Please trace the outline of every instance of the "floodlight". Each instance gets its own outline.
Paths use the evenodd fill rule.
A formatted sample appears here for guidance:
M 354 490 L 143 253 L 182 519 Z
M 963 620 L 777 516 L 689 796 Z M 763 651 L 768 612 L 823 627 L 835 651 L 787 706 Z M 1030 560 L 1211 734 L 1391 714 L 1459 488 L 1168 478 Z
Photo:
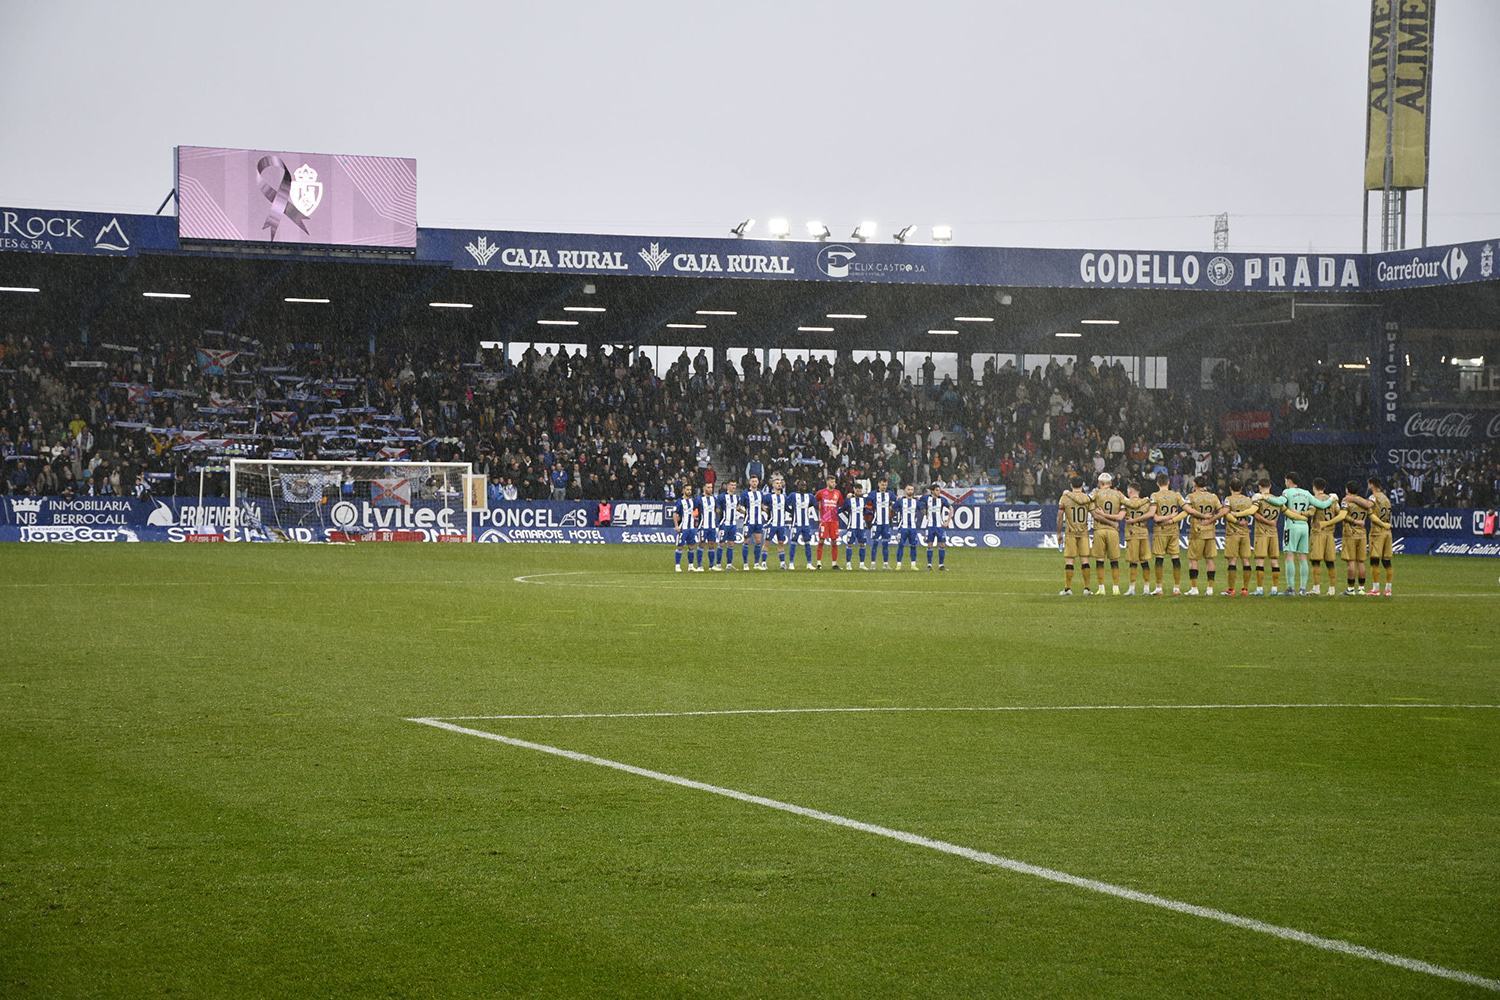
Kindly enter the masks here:
M 877 224 L 872 221 L 863 221 L 854 230 L 851 235 L 852 238 L 861 242 L 866 242 L 875 237 L 877 230 Z
M 732 235 L 741 238 L 745 237 L 746 233 L 754 226 L 755 222 L 754 218 L 748 218 L 730 230 Z
M 934 242 L 939 242 L 943 243 L 950 242 L 953 238 L 953 227 L 950 225 L 934 225 L 932 228 L 932 238 Z
M 831 234 L 829 228 L 822 221 L 809 221 L 806 225 L 809 235 L 815 239 L 821 241 L 826 240 Z
M 783 218 L 772 218 L 768 224 L 768 230 L 770 235 L 778 239 L 785 239 L 790 233 L 790 225 L 787 219 Z
M 915 225 L 908 225 L 894 234 L 895 241 L 899 243 L 905 243 L 915 229 Z

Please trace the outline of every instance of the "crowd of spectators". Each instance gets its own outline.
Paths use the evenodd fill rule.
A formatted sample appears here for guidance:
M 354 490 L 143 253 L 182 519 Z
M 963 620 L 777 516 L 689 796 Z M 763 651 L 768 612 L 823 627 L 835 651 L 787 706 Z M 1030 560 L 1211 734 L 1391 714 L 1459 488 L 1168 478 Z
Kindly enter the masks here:
M 344 461 L 361 458 L 470 462 L 490 480 L 495 498 L 611 499 L 672 497 L 680 481 L 780 471 L 791 480 L 888 476 L 895 483 L 1004 484 L 1015 502 L 1055 497 L 1073 472 L 1150 478 L 1164 471 L 1178 484 L 1205 473 L 1220 487 L 1231 474 L 1264 470 L 1183 391 L 1145 390 L 1119 366 L 1055 361 L 1029 371 L 987 363 L 981 379 L 936 379 L 931 359 L 908 374 L 897 361 L 789 360 L 764 370 L 749 353 L 740 367 L 684 354 L 660 373 L 628 353 L 528 351 L 513 365 L 491 352 L 421 351 L 393 356 L 334 345 L 273 344 L 193 336 L 128 347 L 8 339 L 0 356 L 0 446 L 10 493 L 62 495 L 198 494 L 200 469 L 221 470 L 230 455 Z M 1483 503 L 1496 492 L 1497 456 L 1493 450 L 1448 457 L 1431 469 L 1407 470 L 1401 486 L 1413 502 Z M 206 490 L 221 493 L 225 478 L 214 471 Z
M 1367 431 L 1371 429 L 1370 380 L 1368 370 L 1346 369 L 1308 359 L 1306 355 L 1270 341 L 1255 340 L 1237 346 L 1225 357 L 1212 362 L 1207 375 L 1217 391 L 1223 392 L 1226 407 L 1236 410 L 1269 412 L 1280 427 L 1292 430 L 1336 430 Z

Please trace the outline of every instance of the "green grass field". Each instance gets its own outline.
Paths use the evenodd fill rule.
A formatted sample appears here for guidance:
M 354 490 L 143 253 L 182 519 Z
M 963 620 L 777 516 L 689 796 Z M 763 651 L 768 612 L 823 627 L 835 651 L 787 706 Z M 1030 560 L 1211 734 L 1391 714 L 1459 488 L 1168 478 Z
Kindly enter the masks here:
M 1500 987 L 1500 595 L 1493 560 L 1400 559 L 1396 598 L 1059 598 L 1060 556 L 1036 551 L 956 552 L 949 573 L 671 573 L 671 550 L 630 547 L 184 545 L 0 546 L 4 652 L 0 677 L 0 996 L 24 998 L 914 997 L 1465 997 Z M 1457 979 L 1318 947 L 621 770 L 409 720 L 493 715 L 623 717 L 464 719 L 454 725 L 651 770 L 1375 950 L 1470 977 Z M 883 711 L 679 714 L 736 710 L 853 708 Z M 1016 707 L 1033 711 L 893 711 Z

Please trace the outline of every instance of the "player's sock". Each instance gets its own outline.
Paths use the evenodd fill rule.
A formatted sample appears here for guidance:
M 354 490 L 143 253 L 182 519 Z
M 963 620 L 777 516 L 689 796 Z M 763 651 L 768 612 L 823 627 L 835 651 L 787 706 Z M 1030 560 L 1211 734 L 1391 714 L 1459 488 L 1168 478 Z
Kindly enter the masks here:
M 682 550 L 677 548 L 675 555 L 676 568 L 680 571 L 682 559 Z
M 1070 592 L 1074 574 L 1074 570 L 1070 567 L 1065 567 L 1065 590 Z
M 940 567 L 944 565 L 946 552 L 946 548 L 940 548 L 938 551 L 938 563 Z
M 928 568 L 931 568 L 933 564 L 934 552 L 933 548 L 929 547 L 926 552 Z
M 831 561 L 832 565 L 836 566 L 838 558 L 838 545 L 836 541 L 831 544 Z

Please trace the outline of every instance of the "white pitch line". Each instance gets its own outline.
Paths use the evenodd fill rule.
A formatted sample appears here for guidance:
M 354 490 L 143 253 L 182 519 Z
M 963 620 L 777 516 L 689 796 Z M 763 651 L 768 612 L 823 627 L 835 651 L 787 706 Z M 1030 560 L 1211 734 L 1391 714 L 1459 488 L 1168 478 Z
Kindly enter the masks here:
M 1240 704 L 1087 705 L 944 707 L 839 707 L 779 708 L 651 712 L 478 715 L 430 717 L 442 721 L 615 719 L 626 718 L 663 718 L 711 716 L 846 713 L 989 713 L 1012 712 L 1202 710 L 1344 709 L 1412 709 L 1449 710 L 1470 709 L 1491 710 L 1500 709 L 1500 704 L 1377 703 L 1246 703 Z
M 894 595 L 1045 597 L 1051 596 L 1050 590 L 1044 585 L 1038 589 L 1018 591 L 989 590 L 979 591 L 941 588 L 922 590 L 848 587 L 836 585 L 828 587 L 803 587 L 794 585 L 783 586 L 734 586 L 731 592 L 791 592 L 829 594 L 852 593 Z M 567 571 L 523 575 L 512 578 L 513 582 L 538 586 L 556 586 L 573 588 L 655 590 L 681 590 L 680 584 L 650 583 L 548 581 L 547 577 L 577 576 L 600 571 Z M 1398 597 L 1408 599 L 1433 599 L 1466 598 L 1500 599 L 1500 590 L 1487 593 L 1453 593 L 1401 592 Z M 1347 595 L 1337 595 L 1351 600 Z M 1085 600 L 1079 594 L 1077 600 Z M 608 575 L 623 575 L 612 572 Z M 1126 595 L 1105 595 L 1112 597 Z
M 1500 981 L 1414 959 L 1206 907 L 1170 899 L 926 837 L 756 795 L 543 744 L 526 741 L 456 725 L 434 718 L 413 718 L 409 721 L 607 768 L 744 802 L 946 853 L 984 864 L 1176 912 L 1208 919 L 1332 952 L 1381 962 L 1385 964 L 1500 992 Z

